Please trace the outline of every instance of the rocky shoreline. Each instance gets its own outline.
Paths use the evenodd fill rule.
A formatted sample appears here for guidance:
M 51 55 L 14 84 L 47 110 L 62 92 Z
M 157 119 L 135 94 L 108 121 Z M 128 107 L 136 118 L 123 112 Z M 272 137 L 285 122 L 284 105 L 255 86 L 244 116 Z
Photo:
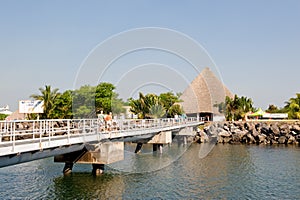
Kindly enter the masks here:
M 241 144 L 263 144 L 267 145 L 278 144 L 294 144 L 299 145 L 300 141 L 300 121 L 239 121 L 237 122 L 214 122 L 207 124 L 199 130 L 197 135 L 195 137 L 195 142 L 202 143 L 208 141 L 208 137 L 213 137 L 217 138 L 217 143 Z

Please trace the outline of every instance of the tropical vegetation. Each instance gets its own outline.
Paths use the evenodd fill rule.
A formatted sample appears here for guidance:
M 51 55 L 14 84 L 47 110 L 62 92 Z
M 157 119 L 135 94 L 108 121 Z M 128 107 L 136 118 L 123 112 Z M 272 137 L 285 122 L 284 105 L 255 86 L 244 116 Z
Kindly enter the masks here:
M 251 98 L 243 97 L 245 96 L 239 97 L 236 95 L 232 98 L 231 98 L 228 96 L 226 96 L 225 103 L 223 103 L 219 104 L 219 110 L 222 114 L 223 113 L 225 112 L 225 116 L 226 120 L 230 121 L 234 120 L 235 121 L 243 119 L 245 119 L 247 113 L 251 111 L 253 112 L 256 110 L 253 106 L 253 102 Z
M 178 103 L 181 101 L 178 94 L 174 95 L 171 91 L 167 93 L 163 93 L 158 96 L 158 95 L 154 94 L 150 94 L 144 95 L 143 93 L 139 93 L 139 98 L 137 99 L 132 99 L 134 98 L 129 99 L 129 106 L 131 107 L 130 111 L 135 114 L 141 119 L 150 118 L 175 117 L 173 116 L 178 115 L 184 114 L 183 113 L 183 111 L 181 107 Z
M 40 119 L 71 118 L 96 117 L 96 115 L 102 111 L 106 113 L 112 112 L 118 114 L 124 111 L 123 106 L 124 102 L 118 98 L 118 94 L 114 91 L 115 87 L 113 84 L 104 82 L 94 86 L 85 85 L 74 91 L 68 90 L 62 93 L 59 93 L 57 88 L 52 89 L 50 85 L 46 85 L 45 88 L 39 88 L 40 94 L 35 94 L 31 95 L 31 98 L 44 101 L 44 113 L 40 114 Z M 31 118 L 36 118 L 36 115 L 30 115 Z
M 298 93 L 297 92 L 296 97 L 294 97 L 290 98 L 288 102 L 286 102 L 286 104 L 284 108 L 282 110 L 288 113 L 289 118 L 292 119 L 300 119 L 300 93 Z

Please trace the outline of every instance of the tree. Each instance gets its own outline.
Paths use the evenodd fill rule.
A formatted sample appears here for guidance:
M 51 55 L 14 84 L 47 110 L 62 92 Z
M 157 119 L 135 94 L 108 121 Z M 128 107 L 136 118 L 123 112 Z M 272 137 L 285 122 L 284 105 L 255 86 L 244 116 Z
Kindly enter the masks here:
M 276 106 L 272 104 L 271 103 L 266 111 L 265 109 L 266 112 L 271 113 L 280 113 L 281 111 L 281 109 L 280 109 Z
M 9 115 L 4 114 L 0 114 L 0 120 L 5 120 L 5 118 Z
M 170 117 L 174 117 L 176 114 L 181 115 L 183 112 L 179 104 L 175 104 L 175 103 L 180 101 L 178 96 L 176 96 L 169 92 L 170 93 L 163 93 L 158 96 L 154 94 L 150 94 L 144 95 L 143 93 L 139 93 L 139 98 L 135 100 L 131 98 L 130 100 L 129 98 L 129 105 L 131 106 L 131 110 L 134 114 L 138 115 L 138 118 L 153 118 Z
M 39 89 L 41 93 L 40 95 L 35 94 L 30 96 L 30 97 L 35 99 L 44 101 L 44 113 L 42 113 L 41 118 L 46 119 L 54 118 L 55 102 L 59 94 L 58 91 L 58 89 L 56 88 L 52 90 L 50 85 L 45 85 L 45 89 L 41 88 L 39 88 Z
M 181 106 L 178 104 L 174 104 L 169 108 L 168 113 L 168 117 L 170 117 L 174 118 L 176 114 L 177 115 L 181 115 L 183 114 L 183 110 Z
M 139 99 L 134 100 L 134 99 L 131 98 L 129 101 L 129 104 L 131 107 L 130 111 L 137 115 L 140 119 L 148 118 L 152 118 L 152 117 L 157 115 L 157 113 L 155 113 L 155 109 L 157 112 L 159 108 L 158 105 L 162 105 L 159 100 L 159 98 L 158 96 L 154 94 L 150 94 L 144 95 L 140 91 L 139 95 Z M 152 113 L 150 113 L 150 111 L 152 108 Z
M 295 98 L 290 98 L 288 102 L 286 102 L 285 110 L 288 112 L 288 115 L 290 119 L 300 119 L 300 93 L 297 93 Z
M 95 105 L 95 96 L 96 88 L 92 86 L 86 85 L 84 86 L 82 86 L 78 89 L 73 92 L 73 114 L 75 118 L 85 118 L 94 117 L 96 116 Z M 84 105 L 84 110 L 83 108 Z
M 59 94 L 54 104 L 55 104 L 54 117 L 54 118 L 65 119 L 69 119 L 73 118 L 72 105 L 73 100 L 72 99 L 73 92 L 70 90 L 68 90 L 63 93 L 64 94 Z
M 112 113 L 117 114 L 124 112 L 123 104 L 124 106 L 124 104 L 122 100 L 118 98 L 118 94 L 113 91 L 117 88 L 113 85 L 113 84 L 105 82 L 98 84 L 96 87 L 95 101 L 96 109 L 97 113 L 100 113 L 101 109 L 104 113 L 114 112 Z
M 250 111 L 254 111 L 256 109 L 253 107 L 253 103 L 252 99 L 242 96 L 240 99 L 236 94 L 233 99 L 227 96 L 226 95 L 225 104 L 225 116 L 227 121 L 236 120 L 245 119 L 245 114 Z
M 166 92 L 168 93 L 163 93 L 159 95 L 159 98 L 166 111 L 167 117 L 174 117 L 177 113 L 177 115 L 181 115 L 183 112 L 183 111 L 179 104 L 175 104 L 183 101 L 179 98 L 181 94 L 182 93 L 178 93 L 175 95 L 171 92 Z M 172 106 L 177 105 L 174 107 Z

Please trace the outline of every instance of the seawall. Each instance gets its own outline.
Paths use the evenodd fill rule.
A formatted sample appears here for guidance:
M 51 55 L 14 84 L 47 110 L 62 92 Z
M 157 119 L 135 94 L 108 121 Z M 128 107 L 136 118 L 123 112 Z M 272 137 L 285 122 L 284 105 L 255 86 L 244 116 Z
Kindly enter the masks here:
M 299 145 L 300 139 L 300 121 L 240 121 L 236 122 L 213 122 L 206 125 L 201 131 L 200 129 L 195 139 L 196 142 L 205 142 L 209 136 L 217 137 L 217 143 L 227 143 L 234 144 L 238 143 L 253 144 L 264 144 L 268 145 L 277 144 L 294 144 Z

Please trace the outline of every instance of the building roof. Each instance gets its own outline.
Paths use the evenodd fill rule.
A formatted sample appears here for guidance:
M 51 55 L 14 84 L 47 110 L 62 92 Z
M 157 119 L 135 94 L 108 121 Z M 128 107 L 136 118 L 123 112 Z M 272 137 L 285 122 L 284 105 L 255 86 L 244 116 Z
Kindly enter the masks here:
M 186 114 L 193 113 L 212 113 L 219 114 L 218 108 L 213 105 L 225 102 L 226 96 L 233 97 L 233 95 L 215 75 L 209 68 L 205 68 L 192 82 L 185 90 L 180 98 L 184 101 L 181 104 Z

